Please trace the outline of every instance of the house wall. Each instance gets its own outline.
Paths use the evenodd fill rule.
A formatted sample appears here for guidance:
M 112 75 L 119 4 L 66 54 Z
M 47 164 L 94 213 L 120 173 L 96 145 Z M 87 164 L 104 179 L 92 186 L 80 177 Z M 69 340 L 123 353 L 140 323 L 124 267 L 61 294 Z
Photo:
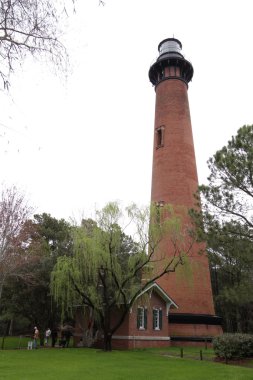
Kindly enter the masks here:
M 129 335 L 129 315 L 127 315 L 122 325 L 118 328 L 117 333 L 117 335 Z M 121 314 L 120 310 L 117 310 L 116 308 L 111 316 L 112 324 L 112 326 L 116 324 L 119 321 Z
M 168 334 L 168 319 L 166 315 L 166 303 L 154 290 L 151 294 L 151 298 L 148 294 L 144 297 L 137 300 L 130 313 L 128 317 L 121 327 L 113 336 L 112 344 L 115 349 L 139 348 L 156 347 L 166 347 L 170 345 L 170 340 Z M 147 329 L 139 329 L 137 326 L 137 311 L 138 307 L 147 307 Z M 153 308 L 162 309 L 162 328 L 159 330 L 153 330 Z
M 205 337 L 212 337 L 216 335 L 217 335 L 217 331 L 221 334 L 222 334 L 222 330 L 221 326 L 214 325 L 196 324 L 170 324 L 169 327 L 169 332 L 171 336 L 176 336 L 181 337 L 179 336 L 190 337 L 200 337 L 198 336 Z

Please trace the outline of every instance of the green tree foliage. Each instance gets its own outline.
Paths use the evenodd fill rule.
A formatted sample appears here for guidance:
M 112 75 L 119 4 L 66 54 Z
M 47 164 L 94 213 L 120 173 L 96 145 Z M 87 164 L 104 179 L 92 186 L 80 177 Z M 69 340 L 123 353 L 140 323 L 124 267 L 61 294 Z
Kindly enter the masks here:
M 70 224 L 63 219 L 59 220 L 53 217 L 49 214 L 44 213 L 40 215 L 34 215 L 34 222 L 36 226 L 37 232 L 37 239 L 34 239 L 34 243 L 39 241 L 40 251 L 42 247 L 45 252 L 45 256 L 49 256 L 52 261 L 56 260 L 58 256 L 69 255 L 72 249 L 71 228 Z M 33 248 L 33 246 L 30 247 Z
M 224 219 L 228 218 L 231 223 L 230 227 L 232 233 L 236 234 L 237 228 L 237 223 L 242 224 L 245 229 L 243 232 L 247 238 L 253 239 L 253 218 L 252 214 L 253 202 L 253 126 L 244 126 L 238 130 L 237 135 L 232 137 L 228 144 L 216 153 L 213 157 L 209 159 L 208 164 L 211 173 L 208 179 L 209 182 L 207 186 L 201 186 L 200 191 L 204 198 L 204 206 L 208 213 L 209 218 L 213 215 L 216 221 L 218 215 Z
M 243 236 L 244 229 L 238 225 L 237 235 L 230 233 L 230 223 L 226 222 L 223 226 L 219 226 L 214 232 L 207 229 L 207 235 L 208 249 L 211 267 L 211 273 L 217 313 L 223 317 L 224 321 L 224 327 L 226 331 L 235 332 L 253 332 L 253 326 L 252 320 L 253 312 L 253 296 L 251 290 L 253 286 L 253 255 L 252 242 Z M 240 237 L 240 230 L 242 234 Z
M 236 136 L 233 136 L 231 140 L 207 162 L 211 173 L 208 179 L 208 185 L 200 186 L 203 215 L 195 213 L 201 238 L 207 241 L 209 255 L 210 259 L 214 294 L 217 310 L 223 316 L 225 331 L 239 331 L 248 332 L 253 331 L 252 317 L 253 313 L 253 298 L 251 289 L 253 285 L 253 248 L 252 244 L 253 236 L 253 217 L 252 213 L 253 205 L 253 126 L 248 125 L 239 129 Z
M 98 326 L 102 329 L 104 336 L 104 350 L 111 350 L 111 337 L 122 323 L 137 297 L 153 282 L 166 273 L 174 272 L 177 266 L 183 263 L 192 246 L 192 238 L 185 239 L 185 231 L 182 226 L 181 217 L 176 215 L 171 207 L 167 205 L 161 208 L 152 205 L 150 214 L 150 208 L 138 208 L 134 205 L 127 208 L 127 217 L 117 203 L 109 203 L 102 210 L 97 212 L 96 223 L 84 221 L 81 226 L 73 229 L 73 256 L 59 257 L 51 278 L 52 293 L 60 305 L 63 311 L 69 310 L 76 305 L 84 305 L 92 311 Z M 131 236 L 127 235 L 122 226 L 124 218 L 127 218 L 127 230 L 131 232 Z M 168 239 L 165 245 L 160 244 L 166 233 Z M 112 315 L 116 312 L 118 318 L 112 320 Z M 169 249 L 170 256 L 164 253 Z
M 11 318 L 15 321 L 21 317 L 25 317 L 31 324 L 39 326 L 42 332 L 49 325 L 52 327 L 60 322 L 60 314 L 50 294 L 50 275 L 58 257 L 71 255 L 72 247 L 71 226 L 63 219 L 59 220 L 45 213 L 34 216 L 34 219 L 29 221 L 30 229 L 29 243 L 25 248 L 31 257 L 35 257 L 37 259 L 26 263 L 26 273 L 30 273 L 29 281 L 25 281 L 19 277 L 7 282 L 5 291 L 3 295 L 3 301 L 1 311 L 2 316 L 7 320 Z

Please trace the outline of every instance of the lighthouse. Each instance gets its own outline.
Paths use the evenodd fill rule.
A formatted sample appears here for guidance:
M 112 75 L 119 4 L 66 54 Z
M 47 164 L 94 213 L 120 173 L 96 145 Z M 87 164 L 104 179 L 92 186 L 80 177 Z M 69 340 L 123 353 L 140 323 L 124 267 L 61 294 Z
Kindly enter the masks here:
M 177 38 L 167 38 L 158 45 L 158 57 L 149 70 L 149 78 L 155 90 L 156 96 L 154 132 L 153 161 L 152 176 L 151 201 L 158 205 L 170 204 L 175 207 L 181 207 L 187 209 L 193 208 L 196 202 L 194 196 L 198 187 L 198 180 L 188 96 L 188 84 L 192 79 L 194 70 L 190 61 L 186 60 L 182 52 L 182 44 Z M 165 275 L 157 282 L 163 288 L 178 305 L 178 309 L 170 312 L 169 317 L 169 329 L 172 342 L 198 342 L 205 341 L 222 332 L 221 327 L 221 319 L 215 315 L 211 285 L 208 258 L 205 252 L 201 254 L 199 250 L 203 250 L 203 246 L 196 243 L 193 247 L 187 267 L 177 268 L 176 272 Z M 169 257 L 171 253 L 169 249 L 165 253 Z

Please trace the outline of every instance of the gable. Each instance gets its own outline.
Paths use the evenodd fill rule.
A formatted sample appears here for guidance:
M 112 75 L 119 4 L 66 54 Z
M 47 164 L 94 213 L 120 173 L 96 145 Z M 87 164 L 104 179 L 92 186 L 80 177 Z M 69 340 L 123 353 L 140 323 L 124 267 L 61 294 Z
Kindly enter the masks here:
M 140 297 L 147 293 L 149 293 L 149 297 L 151 298 L 154 292 L 159 298 L 161 298 L 166 305 L 166 315 L 168 315 L 170 307 L 171 308 L 178 308 L 178 306 L 169 296 L 156 282 L 155 282 L 151 284 L 144 290 L 139 294 L 136 300 Z

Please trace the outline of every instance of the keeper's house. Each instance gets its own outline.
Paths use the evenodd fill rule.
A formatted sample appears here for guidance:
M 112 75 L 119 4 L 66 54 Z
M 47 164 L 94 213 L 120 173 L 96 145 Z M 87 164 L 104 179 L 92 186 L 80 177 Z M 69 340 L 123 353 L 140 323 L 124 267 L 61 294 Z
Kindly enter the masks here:
M 176 304 L 162 288 L 157 283 L 153 283 L 137 298 L 134 305 L 120 327 L 112 337 L 112 345 L 113 349 L 129 349 L 136 348 L 159 347 L 165 347 L 170 345 L 170 339 L 168 317 L 171 308 L 179 308 Z M 102 347 L 103 343 L 101 332 L 94 329 L 93 322 L 89 317 L 87 313 L 83 317 L 78 313 L 76 324 L 75 341 L 77 346 Z M 113 317 L 118 321 L 120 310 L 115 309 Z M 77 327 L 82 325 L 82 331 Z
M 153 283 L 138 297 L 132 309 L 123 323 L 112 338 L 112 344 L 113 348 L 134 348 L 157 347 L 162 347 L 170 345 L 170 340 L 168 318 L 170 308 L 177 308 L 176 304 L 158 284 Z

